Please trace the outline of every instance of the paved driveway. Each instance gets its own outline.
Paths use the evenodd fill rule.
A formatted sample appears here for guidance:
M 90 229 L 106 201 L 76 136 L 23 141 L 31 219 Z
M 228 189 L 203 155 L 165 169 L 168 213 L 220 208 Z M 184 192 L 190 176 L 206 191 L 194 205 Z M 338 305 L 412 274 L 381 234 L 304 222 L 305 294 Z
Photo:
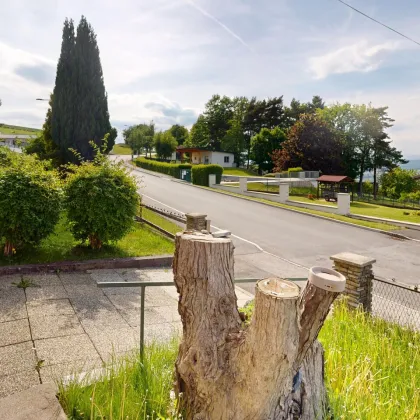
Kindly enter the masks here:
M 24 290 L 16 286 L 22 279 L 21 275 L 0 277 L 0 398 L 38 384 L 58 380 L 68 375 L 100 367 L 114 356 L 122 355 L 139 347 L 140 303 L 140 288 L 119 288 L 99 289 L 96 285 L 96 281 L 173 281 L 172 270 L 97 270 L 86 273 L 23 275 L 23 280 L 34 284 Z M 148 288 L 145 295 L 145 337 L 147 341 L 156 340 L 165 340 L 177 335 L 182 329 L 177 309 L 178 295 L 174 286 Z M 243 292 L 237 289 L 239 304 L 244 304 L 250 297 Z

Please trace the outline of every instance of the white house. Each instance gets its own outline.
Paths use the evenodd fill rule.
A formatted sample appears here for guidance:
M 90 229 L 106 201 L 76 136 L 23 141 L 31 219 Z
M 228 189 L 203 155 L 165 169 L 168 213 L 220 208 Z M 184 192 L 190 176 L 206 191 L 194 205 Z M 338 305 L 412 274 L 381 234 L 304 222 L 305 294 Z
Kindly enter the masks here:
M 223 167 L 235 167 L 234 157 L 234 153 L 224 152 L 223 151 L 217 152 L 208 150 L 195 147 L 189 147 L 179 146 L 173 156 L 173 160 L 183 160 L 183 154 L 188 152 L 191 164 L 217 164 Z

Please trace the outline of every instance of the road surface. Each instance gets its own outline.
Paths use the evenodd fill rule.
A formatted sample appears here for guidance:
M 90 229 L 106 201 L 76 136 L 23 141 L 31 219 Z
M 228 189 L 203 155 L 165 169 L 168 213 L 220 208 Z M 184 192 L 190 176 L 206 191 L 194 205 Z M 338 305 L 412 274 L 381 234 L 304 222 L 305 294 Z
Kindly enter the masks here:
M 235 245 L 235 277 L 257 277 L 271 275 L 290 277 L 305 277 L 308 267 L 316 265 L 331 267 L 330 256 L 337 253 L 347 251 L 375 258 L 377 262 L 374 266 L 375 274 L 390 279 L 395 279 L 407 284 L 420 284 L 420 242 L 394 239 L 390 236 L 356 227 L 341 224 L 289 211 L 183 184 L 166 177 L 160 177 L 136 170 L 132 173 L 142 181 L 141 192 L 145 203 L 162 208 L 177 210 L 184 213 L 193 212 L 201 212 L 207 214 L 214 229 L 225 229 L 232 232 Z

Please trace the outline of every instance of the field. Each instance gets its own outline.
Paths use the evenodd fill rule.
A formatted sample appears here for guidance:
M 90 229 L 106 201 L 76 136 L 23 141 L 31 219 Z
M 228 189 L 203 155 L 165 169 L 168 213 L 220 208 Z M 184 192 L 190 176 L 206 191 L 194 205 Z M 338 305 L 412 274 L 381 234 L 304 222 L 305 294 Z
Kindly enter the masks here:
M 19 251 L 11 258 L 0 255 L 0 266 L 8 265 L 23 264 L 49 263 L 59 261 L 96 259 L 103 258 L 135 257 L 168 254 L 174 253 L 174 245 L 171 241 L 147 226 L 139 223 L 136 223 L 132 231 L 122 239 L 113 244 L 105 245 L 99 250 L 93 250 L 87 246 L 80 243 L 74 239 L 68 227 L 64 213 L 56 227 L 55 232 L 41 242 L 40 246 L 34 247 L 29 247 Z M 166 219 L 154 214 L 153 222 L 159 225 L 167 222 Z
M 119 155 L 131 155 L 132 153 L 132 152 L 131 148 L 127 145 L 123 143 L 118 143 L 120 144 L 115 144 L 112 150 L 112 154 Z
M 25 127 L 15 126 L 4 124 L 0 124 L 0 134 L 5 134 L 26 135 L 36 135 L 40 133 L 42 131 L 39 129 L 29 128 Z

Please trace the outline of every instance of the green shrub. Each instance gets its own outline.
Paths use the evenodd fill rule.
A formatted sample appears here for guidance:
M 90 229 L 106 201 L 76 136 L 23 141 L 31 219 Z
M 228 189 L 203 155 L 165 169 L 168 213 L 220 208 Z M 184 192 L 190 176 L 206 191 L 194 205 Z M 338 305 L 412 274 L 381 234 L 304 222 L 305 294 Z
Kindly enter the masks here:
M 37 245 L 43 239 L 53 232 L 59 218 L 62 199 L 62 188 L 58 177 L 54 171 L 47 171 L 44 166 L 34 158 L 16 154 L 12 157 L 13 165 L 0 169 L 0 239 L 5 240 L 4 255 L 10 256 L 25 245 Z
M 402 192 L 399 201 L 404 202 L 409 201 L 420 202 L 420 189 L 419 191 L 408 193 Z
M 363 184 L 363 193 L 366 194 L 373 194 L 373 183 L 368 181 L 364 181 Z
M 216 182 L 218 185 L 221 181 L 221 177 L 223 173 L 223 166 L 212 164 L 207 165 L 194 165 L 192 168 L 192 180 L 193 184 L 205 186 L 209 186 L 209 174 L 216 174 Z
M 265 176 L 263 177 L 275 178 L 276 176 L 276 174 L 274 173 L 269 173 L 262 176 Z
M 303 170 L 303 168 L 301 167 L 297 167 L 293 168 L 289 168 L 288 171 L 289 175 L 291 173 L 298 172 L 302 172 Z
M 176 164 L 163 162 L 159 162 L 155 160 L 152 160 L 144 158 L 139 158 L 135 160 L 135 164 L 139 167 L 149 170 L 169 175 L 175 178 L 180 178 L 181 173 L 181 169 L 191 169 L 192 165 L 190 164 Z
M 140 200 L 137 190 L 136 182 L 121 163 L 113 163 L 105 159 L 96 160 L 92 162 L 84 162 L 78 167 L 74 168 L 74 173 L 69 175 L 65 188 L 66 195 L 65 204 L 72 233 L 77 240 L 88 241 L 93 249 L 98 249 L 105 243 L 123 238 L 133 227 Z

